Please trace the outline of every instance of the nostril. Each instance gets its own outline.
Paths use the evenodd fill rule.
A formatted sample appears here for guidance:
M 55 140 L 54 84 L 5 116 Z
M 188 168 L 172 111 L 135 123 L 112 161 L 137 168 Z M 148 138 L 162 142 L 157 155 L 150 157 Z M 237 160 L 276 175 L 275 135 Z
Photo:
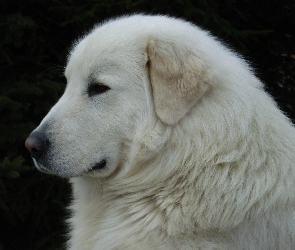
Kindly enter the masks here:
M 25 147 L 28 149 L 31 154 L 32 157 L 35 158 L 40 158 L 46 148 L 48 141 L 46 137 L 45 133 L 44 133 L 37 131 L 32 132 L 25 142 Z
M 32 151 L 43 151 L 46 147 L 46 141 L 43 140 L 39 138 L 31 136 L 29 136 L 25 143 L 25 147 L 31 152 Z

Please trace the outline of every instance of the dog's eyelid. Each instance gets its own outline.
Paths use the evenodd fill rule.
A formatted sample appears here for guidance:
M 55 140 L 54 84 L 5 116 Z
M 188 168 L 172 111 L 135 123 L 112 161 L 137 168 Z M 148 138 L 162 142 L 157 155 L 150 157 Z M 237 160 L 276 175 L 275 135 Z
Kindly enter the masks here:
M 109 89 L 111 88 L 106 85 L 101 83 L 95 82 L 93 82 L 89 84 L 87 90 L 88 96 L 90 97 L 104 93 L 108 91 L 109 90 L 111 90 Z

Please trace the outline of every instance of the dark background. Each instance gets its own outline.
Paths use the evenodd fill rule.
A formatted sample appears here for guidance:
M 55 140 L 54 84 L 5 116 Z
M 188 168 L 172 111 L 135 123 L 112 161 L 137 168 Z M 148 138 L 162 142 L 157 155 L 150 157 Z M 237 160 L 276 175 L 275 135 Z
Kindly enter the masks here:
M 6 1 L 0 0 L 0 158 L 0 249 L 63 249 L 65 240 L 66 230 L 64 220 L 68 215 L 65 208 L 71 195 L 69 186 L 66 180 L 39 173 L 34 167 L 28 152 L 24 149 L 24 140 L 37 125 L 62 93 L 66 83 L 63 72 L 68 52 L 74 40 L 80 37 L 96 23 L 108 18 L 124 14 L 142 12 L 152 14 L 167 14 L 187 19 L 208 30 L 250 61 L 257 75 L 265 84 L 267 89 L 277 101 L 282 110 L 293 120 L 295 119 L 295 17 L 295 1 L 276 0 L 272 1 L 242 0 L 207 1 L 203 0 L 102 0 L 98 1 L 90 0 L 36 0 Z

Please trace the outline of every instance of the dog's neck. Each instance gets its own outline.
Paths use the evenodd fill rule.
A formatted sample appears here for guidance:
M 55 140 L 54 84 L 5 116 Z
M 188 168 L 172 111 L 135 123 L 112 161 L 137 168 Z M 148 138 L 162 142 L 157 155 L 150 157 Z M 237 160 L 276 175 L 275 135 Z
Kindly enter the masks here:
M 159 144 L 153 154 L 150 147 L 137 147 L 143 150 L 134 154 L 132 159 L 126 161 L 128 171 L 112 179 L 101 180 L 89 177 L 83 177 L 72 180 L 75 201 L 72 207 L 79 223 L 73 221 L 72 225 L 89 225 L 95 221 L 96 234 L 105 239 L 105 244 L 107 244 L 109 229 L 115 236 L 120 230 L 120 237 L 127 238 L 133 234 L 140 235 L 141 230 L 149 228 L 151 233 L 165 238 L 191 234 L 202 235 L 206 232 L 215 237 L 214 231 L 222 238 L 222 232 L 228 232 L 237 227 L 244 220 L 249 221 L 249 228 L 253 227 L 249 218 L 259 217 L 261 222 L 265 217 L 265 210 L 279 203 L 280 195 L 276 182 L 285 182 L 278 179 L 286 177 L 280 175 L 276 178 L 272 178 L 273 182 L 260 182 L 264 175 L 259 175 L 259 169 L 263 170 L 269 160 L 275 160 L 274 156 L 269 154 L 265 151 L 261 158 L 257 160 L 256 165 L 252 166 L 247 163 L 251 161 L 251 151 L 260 150 L 263 145 L 268 145 L 267 141 L 262 145 L 256 144 L 246 136 L 239 141 L 239 145 L 230 144 L 234 150 L 224 151 L 221 145 L 208 135 L 203 136 L 201 126 L 193 137 L 189 134 L 182 142 L 176 141 L 179 136 L 174 137 L 172 133 L 182 133 L 182 130 L 166 132 L 170 140 L 160 139 L 164 144 Z M 84 229 L 74 230 L 74 234 L 82 234 Z M 245 169 L 246 173 L 241 177 L 241 168 Z M 272 169 L 272 174 L 277 174 L 278 169 Z M 160 173 L 152 170 L 156 168 L 161 169 Z M 181 147 L 176 147 L 179 143 L 183 143 Z M 236 165 L 241 161 L 245 165 Z M 128 232 L 122 229 L 129 228 Z M 163 137 L 163 133 L 157 135 Z M 196 157 L 197 154 L 204 157 Z M 206 143 L 201 142 L 206 139 Z M 261 190 L 256 193 L 256 189 Z

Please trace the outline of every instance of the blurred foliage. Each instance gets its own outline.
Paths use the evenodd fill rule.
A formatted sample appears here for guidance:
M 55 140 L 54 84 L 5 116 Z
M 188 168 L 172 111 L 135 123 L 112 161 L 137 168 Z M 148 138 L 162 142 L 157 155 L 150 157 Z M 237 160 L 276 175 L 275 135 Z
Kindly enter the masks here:
M 250 0 L 226 0 L 222 1 L 204 0 L 93 0 L 80 1 L 76 0 L 25 0 L 0 0 L 0 113 L 0 238 L 0 249 L 62 249 L 64 245 L 66 229 L 64 222 L 67 215 L 65 208 L 69 201 L 70 188 L 66 180 L 42 174 L 35 170 L 31 159 L 24 147 L 25 138 L 39 123 L 61 94 L 65 86 L 63 72 L 67 55 L 73 41 L 102 20 L 124 14 L 133 13 L 166 14 L 187 19 L 209 30 L 251 61 L 258 75 L 266 84 L 267 89 L 274 95 L 281 107 L 291 118 L 295 119 L 295 55 L 294 20 L 295 2 L 274 0 L 268 3 Z

